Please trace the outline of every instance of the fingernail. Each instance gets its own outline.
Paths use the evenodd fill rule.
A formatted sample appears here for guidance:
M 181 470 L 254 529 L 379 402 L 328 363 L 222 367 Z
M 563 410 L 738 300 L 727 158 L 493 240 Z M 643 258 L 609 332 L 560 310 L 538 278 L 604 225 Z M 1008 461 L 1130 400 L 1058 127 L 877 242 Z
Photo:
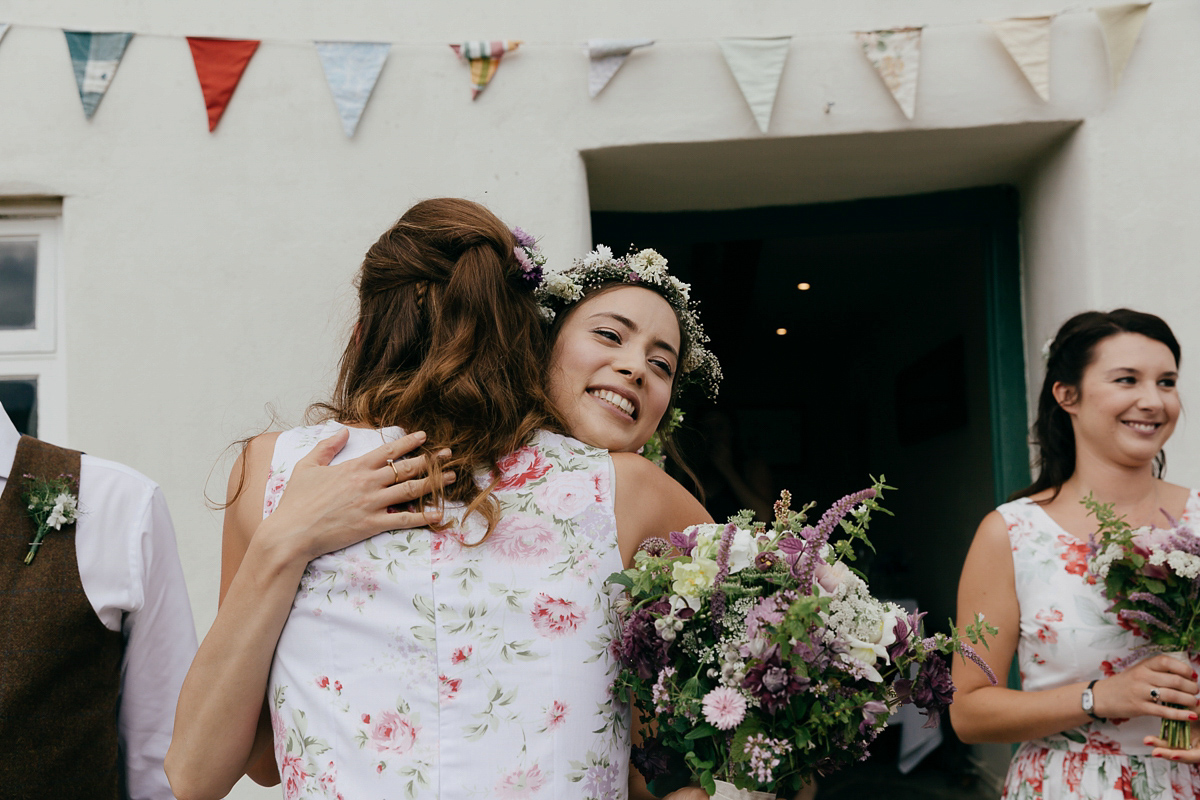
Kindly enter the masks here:
M 452 454 L 450 449 L 443 448 L 442 450 L 438 451 L 437 455 L 444 458 L 448 457 Z
M 1178 761 L 1180 758 L 1180 756 L 1176 755 L 1171 756 L 1171 759 L 1174 760 Z
M 443 478 L 444 482 L 454 482 L 456 479 L 456 475 L 452 470 L 447 472 L 443 473 Z
M 419 441 L 423 441 L 427 438 L 427 434 L 423 431 L 417 431 L 412 434 L 412 437 Z
M 1200 717 L 1198 717 L 1196 713 L 1192 713 L 1188 715 L 1191 721 L 1195 721 L 1199 719 L 1200 719 Z

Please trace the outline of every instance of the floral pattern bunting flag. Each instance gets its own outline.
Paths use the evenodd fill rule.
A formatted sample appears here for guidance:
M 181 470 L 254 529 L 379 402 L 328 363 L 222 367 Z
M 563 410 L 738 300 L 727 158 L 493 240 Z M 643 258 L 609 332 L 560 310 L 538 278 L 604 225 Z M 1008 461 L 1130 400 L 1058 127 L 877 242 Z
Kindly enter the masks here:
M 315 44 L 345 132 L 348 137 L 353 137 L 363 112 L 389 54 L 390 44 L 362 42 L 316 42 Z
M 906 117 L 911 120 L 915 114 L 921 35 L 921 27 L 910 27 L 890 30 L 862 32 L 856 34 L 866 56 L 879 74 Z
M 486 88 L 496 73 L 502 56 L 517 49 L 520 45 L 520 41 L 471 41 L 460 44 L 449 45 L 461 58 L 470 64 L 473 101 Z
M 588 79 L 589 95 L 593 98 L 599 94 L 620 68 L 633 49 L 653 45 L 654 41 L 650 39 L 614 40 L 610 39 L 589 40 L 587 48 L 590 61 Z
M 242 40 L 202 37 L 187 37 L 206 105 L 210 132 L 214 131 L 234 93 L 245 69 L 260 44 L 259 40 Z
M 724 57 L 748 104 L 762 133 L 767 132 L 780 80 L 790 46 L 791 36 L 767 38 L 732 38 L 719 40 Z
M 64 30 L 76 82 L 86 117 L 91 119 L 113 78 L 133 33 L 95 33 Z
M 1020 17 L 1002 20 L 988 21 L 998 38 L 1039 96 L 1048 103 L 1050 96 L 1050 29 L 1054 15 L 1033 17 Z
M 1111 87 L 1115 90 L 1118 86 L 1137 39 L 1150 6 L 1149 2 L 1095 8 L 1095 12 L 1102 28 L 1109 58 Z

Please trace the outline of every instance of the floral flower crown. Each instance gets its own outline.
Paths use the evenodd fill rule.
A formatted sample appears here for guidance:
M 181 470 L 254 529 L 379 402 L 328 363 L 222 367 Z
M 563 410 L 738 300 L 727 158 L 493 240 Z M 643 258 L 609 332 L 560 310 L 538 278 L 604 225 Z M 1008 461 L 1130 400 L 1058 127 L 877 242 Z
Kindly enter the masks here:
M 709 340 L 699 320 L 697 304 L 690 300 L 690 286 L 668 273 L 666 258 L 650 248 L 615 259 L 609 246 L 598 245 L 594 251 L 574 261 L 569 268 L 559 271 L 546 271 L 534 292 L 548 322 L 580 301 L 589 290 L 608 284 L 625 284 L 650 288 L 663 296 L 678 316 L 686 355 L 681 366 L 681 384 L 702 383 L 711 399 L 717 395 L 722 375 L 720 364 L 715 356 L 706 346 Z

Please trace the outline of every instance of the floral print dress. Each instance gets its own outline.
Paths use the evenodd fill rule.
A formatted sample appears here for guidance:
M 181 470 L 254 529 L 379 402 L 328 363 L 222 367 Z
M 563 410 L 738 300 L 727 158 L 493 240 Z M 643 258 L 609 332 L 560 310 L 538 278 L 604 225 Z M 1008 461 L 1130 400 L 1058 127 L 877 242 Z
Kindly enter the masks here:
M 286 798 L 365 800 L 504 798 L 617 800 L 627 797 L 629 714 L 608 693 L 616 669 L 608 649 L 615 623 L 606 578 L 621 567 L 613 505 L 613 468 L 607 452 L 543 431 L 529 445 L 505 458 L 496 492 L 504 517 L 483 544 L 483 522 L 472 517 L 439 533 L 427 529 L 387 532 L 309 563 L 276 650 L 268 688 L 276 757 Z M 289 430 L 278 437 L 265 497 L 264 516 L 274 510 L 295 462 L 341 426 L 329 424 Z M 350 428 L 350 441 L 334 462 L 359 456 L 402 432 Z
M 1020 612 L 1018 658 L 1023 690 L 1042 690 L 1113 675 L 1145 658 L 1148 642 L 1124 627 L 1108 609 L 1102 584 L 1087 573 L 1088 544 L 1065 531 L 1037 504 L 1025 498 L 998 507 L 1007 525 L 1012 550 Z M 1200 799 L 1200 769 L 1149 756 L 1152 748 L 1143 744 L 1143 737 L 1158 734 L 1159 717 L 1093 721 L 1072 731 L 1022 743 L 1010 764 L 1002 797 L 1011 800 L 1057 800 L 1064 798 L 1083 800 L 1167 800 L 1171 798 Z M 1193 524 L 1200 520 L 1200 493 L 1194 490 L 1189 496 L 1183 519 Z

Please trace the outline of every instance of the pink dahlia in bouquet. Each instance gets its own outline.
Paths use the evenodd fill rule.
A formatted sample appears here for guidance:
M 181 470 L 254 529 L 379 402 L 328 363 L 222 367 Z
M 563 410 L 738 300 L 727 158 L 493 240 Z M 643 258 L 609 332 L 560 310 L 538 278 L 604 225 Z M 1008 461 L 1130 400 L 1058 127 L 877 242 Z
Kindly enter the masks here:
M 868 545 L 866 530 L 886 487 L 880 480 L 874 487 L 838 500 L 813 526 L 806 520 L 813 503 L 793 512 L 787 491 L 776 504 L 774 525 L 751 524 L 748 511 L 723 524 L 700 525 L 645 543 L 635 557 L 635 566 L 609 578 L 627 589 L 619 608 L 622 628 L 612 647 L 621 667 L 615 686 L 618 696 L 633 699 L 644 735 L 632 759 L 657 795 L 695 782 L 714 795 L 718 787 L 792 794 L 807 780 L 866 757 L 870 744 L 902 704 L 915 703 L 934 726 L 955 692 L 945 657 L 955 652 L 976 662 L 995 681 L 984 661 L 958 635 L 923 635 L 922 616 L 874 598 L 862 576 L 850 567 L 856 541 Z M 977 618 L 965 632 L 975 644 L 996 630 Z
M 1148 641 L 1146 653 L 1159 650 L 1189 663 L 1189 655 L 1200 649 L 1200 539 L 1186 524 L 1173 523 L 1171 528 L 1145 527 L 1134 529 L 1121 517 L 1116 515 L 1111 504 L 1100 504 L 1090 495 L 1082 501 L 1098 523 L 1098 531 L 1090 536 L 1089 570 L 1093 577 L 1103 582 L 1106 596 L 1120 621 Z M 1174 748 L 1188 749 L 1192 746 L 1188 722 L 1163 719 L 1160 736 Z

